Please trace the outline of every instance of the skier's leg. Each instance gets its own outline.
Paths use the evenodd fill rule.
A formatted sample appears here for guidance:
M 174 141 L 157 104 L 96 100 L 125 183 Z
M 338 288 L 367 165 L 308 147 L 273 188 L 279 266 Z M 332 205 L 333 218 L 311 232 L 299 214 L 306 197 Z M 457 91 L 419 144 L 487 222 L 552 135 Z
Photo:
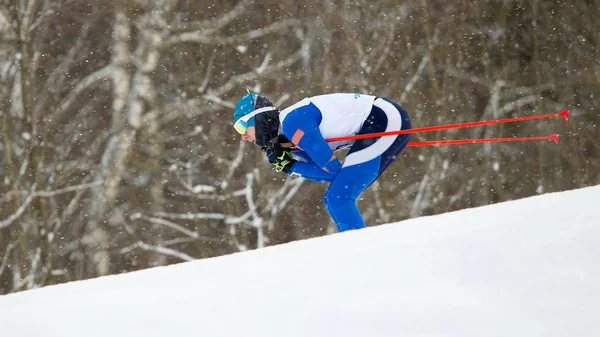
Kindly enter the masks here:
M 339 231 L 357 229 L 365 227 L 364 221 L 356 205 L 357 198 L 372 182 L 376 180 L 407 145 L 410 135 L 400 135 L 389 137 L 357 140 L 353 145 L 340 172 L 330 186 L 324 198 L 326 207 L 332 218 L 337 225 Z M 375 103 L 371 113 L 365 122 L 359 134 L 363 134 L 404 129 L 409 129 L 411 125 L 407 113 L 398 105 L 393 102 L 378 97 Z
M 336 224 L 339 231 L 342 232 L 348 230 L 364 228 L 365 224 L 356 204 L 357 197 L 378 177 L 380 157 L 367 162 L 343 168 L 328 188 L 324 198 L 324 202 L 327 210 Z
M 385 150 L 381 157 L 381 161 L 379 171 L 379 176 L 381 175 L 406 147 L 410 139 L 411 135 L 409 134 L 405 134 L 403 135 L 399 135 L 389 148 Z M 382 100 L 394 106 L 395 109 L 400 113 L 401 119 L 401 124 L 400 129 L 403 130 L 411 129 L 411 122 L 407 112 L 399 105 L 392 101 L 388 100 L 384 98 L 378 98 L 378 100 Z

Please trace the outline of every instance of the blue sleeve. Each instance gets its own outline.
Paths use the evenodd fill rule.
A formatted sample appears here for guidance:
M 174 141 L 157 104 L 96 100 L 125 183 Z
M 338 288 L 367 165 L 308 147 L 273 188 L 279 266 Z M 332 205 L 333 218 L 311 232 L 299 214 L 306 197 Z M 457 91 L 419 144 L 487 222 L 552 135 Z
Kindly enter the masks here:
M 291 175 L 296 174 L 301 176 L 304 178 L 318 182 L 332 182 L 336 175 L 327 172 L 318 167 L 306 153 L 302 151 L 296 151 L 292 153 L 297 156 L 306 160 L 306 162 L 296 161 L 292 166 L 287 174 Z M 264 149 L 265 155 L 270 163 L 275 163 L 276 159 L 271 149 Z
M 282 126 L 283 134 L 295 145 L 300 147 L 310 158 L 315 163 L 308 163 L 325 172 L 329 176 L 335 177 L 341 169 L 341 164 L 321 134 L 319 128 L 322 118 L 321 112 L 314 104 L 310 104 L 298 108 L 290 112 L 283 121 Z M 302 176 L 309 176 L 315 173 L 314 169 L 306 165 L 299 165 L 296 171 L 295 167 L 299 163 L 295 163 L 293 167 L 294 172 Z
M 304 161 L 299 161 L 294 164 L 291 169 L 291 174 L 295 173 L 307 179 L 317 182 L 332 182 L 336 175 L 327 172 L 318 167 L 306 152 L 302 151 L 294 151 L 293 155 L 303 160 Z
M 313 161 L 307 153 L 303 151 L 295 151 L 291 153 L 293 154 L 293 155 L 301 159 L 305 162 L 311 162 Z
M 320 168 L 313 162 L 305 162 L 297 161 L 291 166 L 290 174 L 297 174 L 304 178 L 317 182 L 331 182 L 336 178 L 337 174 L 328 173 Z

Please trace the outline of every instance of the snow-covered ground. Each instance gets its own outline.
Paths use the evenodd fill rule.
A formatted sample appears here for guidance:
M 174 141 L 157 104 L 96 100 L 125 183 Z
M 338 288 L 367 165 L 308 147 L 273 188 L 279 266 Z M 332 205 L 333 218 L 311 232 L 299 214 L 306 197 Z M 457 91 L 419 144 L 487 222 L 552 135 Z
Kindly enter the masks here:
M 0 297 L 0 336 L 31 336 L 111 336 L 178 336 L 311 336 L 447 336 L 468 337 L 600 336 L 600 185 L 579 190 L 545 195 L 511 202 L 412 220 L 216 258 L 44 288 Z

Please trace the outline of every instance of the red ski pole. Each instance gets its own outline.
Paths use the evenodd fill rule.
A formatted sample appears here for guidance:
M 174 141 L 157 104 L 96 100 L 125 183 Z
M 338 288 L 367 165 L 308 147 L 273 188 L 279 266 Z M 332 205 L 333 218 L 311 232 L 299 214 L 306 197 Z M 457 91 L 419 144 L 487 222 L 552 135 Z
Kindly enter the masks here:
M 386 136 L 405 134 L 410 134 L 428 132 L 440 130 L 454 129 L 478 126 L 487 125 L 506 123 L 549 118 L 556 117 L 563 117 L 568 121 L 568 110 L 561 111 L 563 112 L 542 115 L 519 117 L 504 119 L 493 120 L 473 122 L 461 123 L 445 125 L 417 128 L 405 130 L 400 130 L 385 132 L 374 133 L 326 139 L 327 142 L 332 142 L 370 138 L 374 138 Z
M 484 143 L 508 142 L 521 141 L 547 140 L 551 140 L 558 144 L 558 134 L 555 134 L 547 136 L 523 137 L 505 138 L 495 138 L 473 139 L 451 140 L 420 141 L 416 142 L 409 142 L 407 146 L 417 147 L 418 146 L 427 146 L 444 145 L 461 144 Z

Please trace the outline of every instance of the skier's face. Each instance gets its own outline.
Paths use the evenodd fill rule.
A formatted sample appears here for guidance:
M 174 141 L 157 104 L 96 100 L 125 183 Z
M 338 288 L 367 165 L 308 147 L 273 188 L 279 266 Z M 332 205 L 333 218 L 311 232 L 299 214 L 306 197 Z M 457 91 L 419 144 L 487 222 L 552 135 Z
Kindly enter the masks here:
M 250 126 L 248 127 L 247 127 L 246 131 L 243 135 L 243 140 L 256 144 L 255 132 L 255 128 L 254 126 Z

